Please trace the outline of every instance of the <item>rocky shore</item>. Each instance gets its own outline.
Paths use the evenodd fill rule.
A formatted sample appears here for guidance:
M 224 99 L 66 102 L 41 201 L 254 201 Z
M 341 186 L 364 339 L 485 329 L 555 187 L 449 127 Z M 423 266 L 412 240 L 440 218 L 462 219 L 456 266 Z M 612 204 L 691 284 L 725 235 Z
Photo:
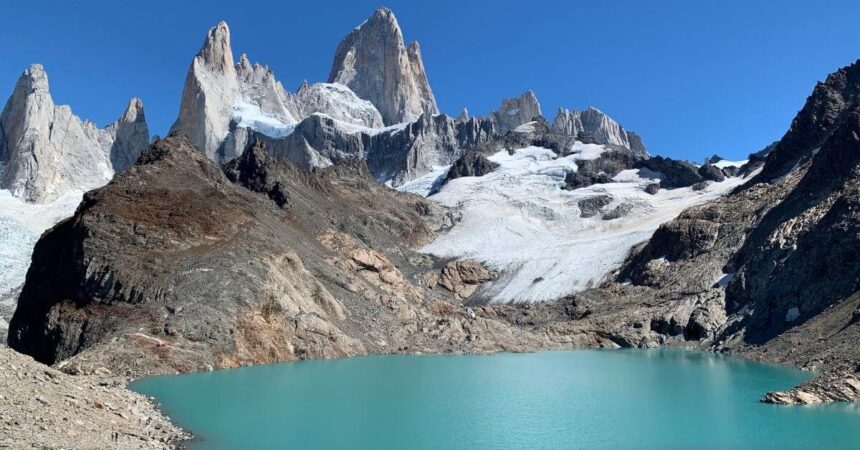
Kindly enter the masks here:
M 178 448 L 176 443 L 191 437 L 162 414 L 149 398 L 125 389 L 125 380 L 114 378 L 105 368 L 98 375 L 74 376 L 44 365 L 8 348 L 0 348 L 0 448 L 17 449 L 106 449 L 111 448 L 134 449 L 153 449 Z

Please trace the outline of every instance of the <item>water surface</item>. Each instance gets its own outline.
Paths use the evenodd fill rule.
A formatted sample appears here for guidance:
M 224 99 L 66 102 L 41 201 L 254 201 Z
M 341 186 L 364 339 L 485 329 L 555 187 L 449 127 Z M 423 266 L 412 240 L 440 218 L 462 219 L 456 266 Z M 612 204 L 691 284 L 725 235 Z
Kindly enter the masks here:
M 860 411 L 851 406 L 791 407 L 760 404 L 758 400 L 766 391 L 788 388 L 810 377 L 808 373 L 784 367 L 754 363 L 714 354 L 666 350 L 573 351 L 481 356 L 374 356 L 338 360 L 297 362 L 195 374 L 147 378 L 132 384 L 131 389 L 157 398 L 170 417 L 199 436 L 188 445 L 190 449 L 364 448 L 368 449 L 573 448 L 860 448 Z

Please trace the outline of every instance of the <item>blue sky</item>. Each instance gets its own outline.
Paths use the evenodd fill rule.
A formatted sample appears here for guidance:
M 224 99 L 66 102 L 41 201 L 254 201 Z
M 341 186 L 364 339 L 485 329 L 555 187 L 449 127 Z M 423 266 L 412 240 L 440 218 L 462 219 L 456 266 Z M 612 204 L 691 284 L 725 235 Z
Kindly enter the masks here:
M 599 107 L 626 127 L 641 134 L 652 153 L 695 160 L 716 152 L 728 158 L 741 157 L 782 136 L 818 79 L 860 57 L 860 35 L 857 31 L 860 1 L 759 1 L 749 0 L 693 1 L 471 1 L 437 0 L 426 2 L 392 0 L 385 3 L 396 13 L 407 40 L 420 41 L 429 78 L 441 110 L 455 116 L 464 105 L 474 114 L 484 114 L 497 106 L 501 99 L 534 89 L 550 121 L 559 105 L 570 108 Z M 268 64 L 287 88 L 294 91 L 303 80 L 326 81 L 337 42 L 381 4 L 377 1 L 286 2 L 187 1 L 105 2 L 54 2 L 30 0 L 0 3 L 0 95 L 8 97 L 19 74 L 33 61 L 46 65 L 55 101 L 70 104 L 77 114 L 103 125 L 114 120 L 132 95 L 143 99 L 152 134 L 164 134 L 176 116 L 185 73 L 208 28 L 223 18 L 230 23 L 235 53 L 247 52 L 252 61 Z

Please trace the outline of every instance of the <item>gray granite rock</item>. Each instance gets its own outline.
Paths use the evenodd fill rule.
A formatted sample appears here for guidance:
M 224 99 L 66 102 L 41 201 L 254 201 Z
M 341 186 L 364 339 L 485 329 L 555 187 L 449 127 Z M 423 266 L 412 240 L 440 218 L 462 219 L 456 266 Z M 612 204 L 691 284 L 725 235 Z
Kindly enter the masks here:
M 610 144 L 626 148 L 644 157 L 649 157 L 648 153 L 640 137 L 634 133 L 627 131 L 616 122 L 601 111 L 592 107 L 583 111 L 569 110 L 563 108 L 559 109 L 552 123 L 552 129 L 556 132 L 578 137 L 582 142 L 601 144 Z
M 149 139 L 140 99 L 133 99 L 120 119 L 105 129 L 98 128 L 93 122 L 83 121 L 73 114 L 69 106 L 55 105 L 50 93 L 47 74 L 41 65 L 35 63 L 23 73 L 0 115 L 0 164 L 4 168 L 0 174 L 0 188 L 10 190 L 14 195 L 31 202 L 50 202 L 69 192 L 88 190 L 106 184 L 116 171 L 124 169 L 132 162 Z
M 405 45 L 400 27 L 392 11 L 381 6 L 364 22 L 349 33 L 338 45 L 328 80 L 331 83 L 339 83 L 347 86 L 360 97 L 371 102 L 379 111 L 386 125 L 413 121 L 425 114 L 437 114 L 439 111 L 425 72 L 418 42 Z

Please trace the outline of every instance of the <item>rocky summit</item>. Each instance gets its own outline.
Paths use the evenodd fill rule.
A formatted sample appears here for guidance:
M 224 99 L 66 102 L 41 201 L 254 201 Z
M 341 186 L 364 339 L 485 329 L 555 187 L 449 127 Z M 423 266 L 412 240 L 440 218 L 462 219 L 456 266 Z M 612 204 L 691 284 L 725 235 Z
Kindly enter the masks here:
M 55 105 L 49 90 L 47 73 L 41 65 L 33 64 L 21 75 L 0 116 L 0 161 L 4 168 L 0 176 L 0 189 L 7 189 L 15 196 L 30 202 L 43 203 L 55 200 L 67 193 L 84 191 L 107 183 L 114 173 L 127 168 L 150 139 L 140 99 L 132 99 L 126 110 L 118 120 L 103 130 L 91 122 L 82 120 L 73 114 L 70 106 Z
M 439 110 L 427 79 L 419 45 L 416 41 L 406 45 L 399 25 L 392 11 L 382 6 L 365 21 L 348 34 L 337 47 L 328 82 L 346 85 L 360 97 L 369 100 L 380 112 L 386 125 L 413 121 L 424 114 L 437 114 Z

